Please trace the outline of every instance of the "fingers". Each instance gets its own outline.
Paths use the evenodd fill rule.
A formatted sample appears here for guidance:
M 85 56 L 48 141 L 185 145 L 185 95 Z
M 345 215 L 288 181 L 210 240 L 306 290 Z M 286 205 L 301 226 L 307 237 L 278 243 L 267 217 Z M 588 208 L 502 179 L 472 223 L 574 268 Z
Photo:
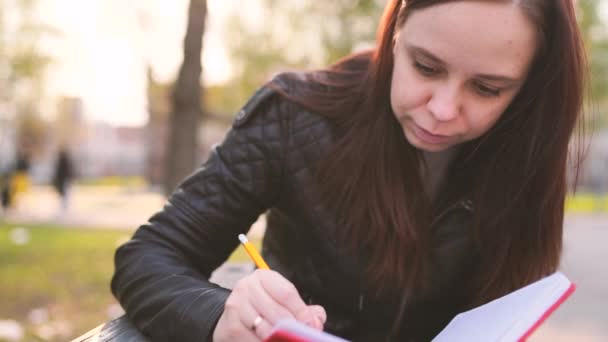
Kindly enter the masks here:
M 260 282 L 253 282 L 248 289 L 253 307 L 253 308 L 267 320 L 274 324 L 281 319 L 290 318 L 295 320 L 295 317 L 290 310 L 275 300 L 269 292 L 267 292 Z
M 273 326 L 263 315 L 257 313 L 253 306 L 245 304 L 239 312 L 239 317 L 241 324 L 259 339 L 264 339 L 269 336 L 272 330 Z
M 258 315 L 254 320 L 252 325 L 251 328 L 253 332 L 255 332 L 256 335 L 262 339 L 266 339 L 271 333 L 273 329 L 273 325 L 270 324 L 268 320 L 264 319 L 261 315 Z
M 282 319 L 295 319 L 321 331 L 326 318 L 325 310 L 321 306 L 305 304 L 294 285 L 281 275 L 273 271 L 265 270 L 257 270 L 252 274 L 238 281 L 226 301 L 223 312 L 213 334 L 213 340 L 217 342 L 230 341 L 260 341 L 269 336 L 275 323 Z
M 261 285 L 265 291 L 276 302 L 290 312 L 292 316 L 298 319 L 298 315 L 308 311 L 306 303 L 301 298 L 297 290 L 293 284 L 276 272 L 272 271 L 257 270 L 260 274 L 260 281 Z
M 322 306 L 318 305 L 310 305 L 309 307 L 311 311 L 312 310 L 316 317 L 317 317 L 320 319 L 322 323 L 325 323 L 327 319 L 327 315 L 325 310 Z
M 261 339 L 255 332 L 246 326 L 240 316 L 240 311 L 234 309 L 235 301 L 231 300 L 229 296 L 227 303 L 226 301 L 225 309 L 218 322 L 214 331 L 212 340 L 215 342 L 228 342 L 232 341 L 255 342 L 259 342 Z M 253 321 L 248 324 L 253 324 Z M 255 318 L 251 319 L 255 321 Z
M 307 308 L 312 312 L 316 319 L 315 320 L 315 324 L 314 328 L 318 329 L 319 330 L 323 330 L 324 325 L 327 319 L 326 311 L 325 310 L 322 306 L 318 305 L 311 305 Z
M 294 285 L 286 279 L 276 272 L 270 271 L 259 270 L 260 274 L 260 280 L 261 288 L 254 288 L 254 290 L 259 291 L 260 301 L 254 301 L 255 308 L 266 315 L 272 323 L 276 323 L 279 319 L 286 318 L 293 318 L 321 331 L 326 320 L 326 315 L 325 310 L 319 305 L 309 306 L 303 301 Z M 280 311 L 268 310 L 268 308 L 284 308 L 289 312 L 287 313 L 283 310 Z M 270 301 L 274 301 L 277 305 L 268 305 Z M 259 308 L 255 303 L 260 303 Z

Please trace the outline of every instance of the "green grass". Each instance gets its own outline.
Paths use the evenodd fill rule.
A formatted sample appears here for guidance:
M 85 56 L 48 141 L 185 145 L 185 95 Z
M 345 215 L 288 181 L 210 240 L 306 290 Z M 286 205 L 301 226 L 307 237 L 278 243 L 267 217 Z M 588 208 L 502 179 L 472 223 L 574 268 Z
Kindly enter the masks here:
M 122 230 L 65 228 L 46 225 L 18 225 L 25 228 L 29 234 L 29 243 L 22 245 L 15 245 L 10 236 L 16 226 L 0 222 L 0 315 L 0 319 L 14 319 L 22 324 L 26 332 L 26 341 L 43 340 L 37 334 L 44 325 L 31 323 L 27 317 L 33 309 L 44 308 L 48 313 L 48 323 L 60 326 L 62 322 L 69 322 L 70 329 L 47 340 L 54 341 L 66 341 L 76 337 L 109 319 L 107 312 L 109 306 L 116 303 L 110 292 L 109 284 L 113 268 L 113 254 L 119 243 L 129 238 L 132 232 Z M 245 261 L 249 259 L 241 247 L 231 257 L 230 261 Z M 258 246 L 260 241 L 254 241 Z

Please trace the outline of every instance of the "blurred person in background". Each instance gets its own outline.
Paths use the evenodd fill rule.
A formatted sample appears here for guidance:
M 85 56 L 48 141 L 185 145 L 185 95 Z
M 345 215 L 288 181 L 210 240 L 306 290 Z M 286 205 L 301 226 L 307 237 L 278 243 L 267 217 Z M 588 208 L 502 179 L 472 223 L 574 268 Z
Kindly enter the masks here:
M 224 141 L 214 149 L 208 161 L 177 188 L 162 210 L 136 231 L 132 239 L 117 250 L 112 288 L 131 321 L 153 341 L 259 341 L 268 336 L 277 320 L 291 318 L 354 341 L 429 341 L 458 313 L 492 300 L 557 271 L 561 253 L 568 146 L 581 112 L 585 67 L 583 47 L 571 0 L 505 0 L 501 1 L 389 0 L 379 30 L 375 49 L 351 55 L 324 70 L 279 75 L 259 90 L 240 111 Z M 210 275 L 238 247 L 237 235 L 247 232 L 254 220 L 269 209 L 262 253 L 272 270 L 258 270 L 238 281 L 232 291 L 209 282 Z
M 63 214 L 68 210 L 69 205 L 71 184 L 75 175 L 74 172 L 74 165 L 66 147 L 61 147 L 58 153 L 54 169 L 54 173 L 52 183 L 60 198 L 60 213 Z
M 1 206 L 4 213 L 11 207 L 12 195 L 13 190 L 12 189 L 12 174 L 9 170 L 0 173 L 0 194 Z

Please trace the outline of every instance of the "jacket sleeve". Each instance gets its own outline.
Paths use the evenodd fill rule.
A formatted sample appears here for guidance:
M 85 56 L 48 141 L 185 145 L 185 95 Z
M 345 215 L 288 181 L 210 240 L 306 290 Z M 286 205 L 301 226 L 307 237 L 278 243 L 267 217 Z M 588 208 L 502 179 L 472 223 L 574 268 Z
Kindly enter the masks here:
M 208 281 L 211 272 L 225 261 L 238 244 L 238 234 L 246 232 L 259 215 L 274 203 L 279 196 L 282 164 L 282 118 L 287 105 L 269 87 L 263 87 L 254 95 L 237 116 L 233 126 L 222 143 L 214 148 L 207 162 L 184 181 L 170 197 L 162 209 L 136 231 L 132 239 L 117 249 L 115 256 L 115 270 L 110 287 L 132 322 L 153 341 L 209 341 L 216 324 L 223 311 L 224 303 L 230 292 Z

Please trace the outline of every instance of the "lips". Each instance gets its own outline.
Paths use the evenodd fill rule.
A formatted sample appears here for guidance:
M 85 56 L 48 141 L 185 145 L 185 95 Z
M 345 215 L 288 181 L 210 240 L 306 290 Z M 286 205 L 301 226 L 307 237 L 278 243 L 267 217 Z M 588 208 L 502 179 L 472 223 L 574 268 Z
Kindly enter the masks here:
M 417 138 L 426 143 L 434 145 L 447 143 L 450 139 L 450 136 L 433 134 L 414 123 L 413 124 L 413 131 Z

